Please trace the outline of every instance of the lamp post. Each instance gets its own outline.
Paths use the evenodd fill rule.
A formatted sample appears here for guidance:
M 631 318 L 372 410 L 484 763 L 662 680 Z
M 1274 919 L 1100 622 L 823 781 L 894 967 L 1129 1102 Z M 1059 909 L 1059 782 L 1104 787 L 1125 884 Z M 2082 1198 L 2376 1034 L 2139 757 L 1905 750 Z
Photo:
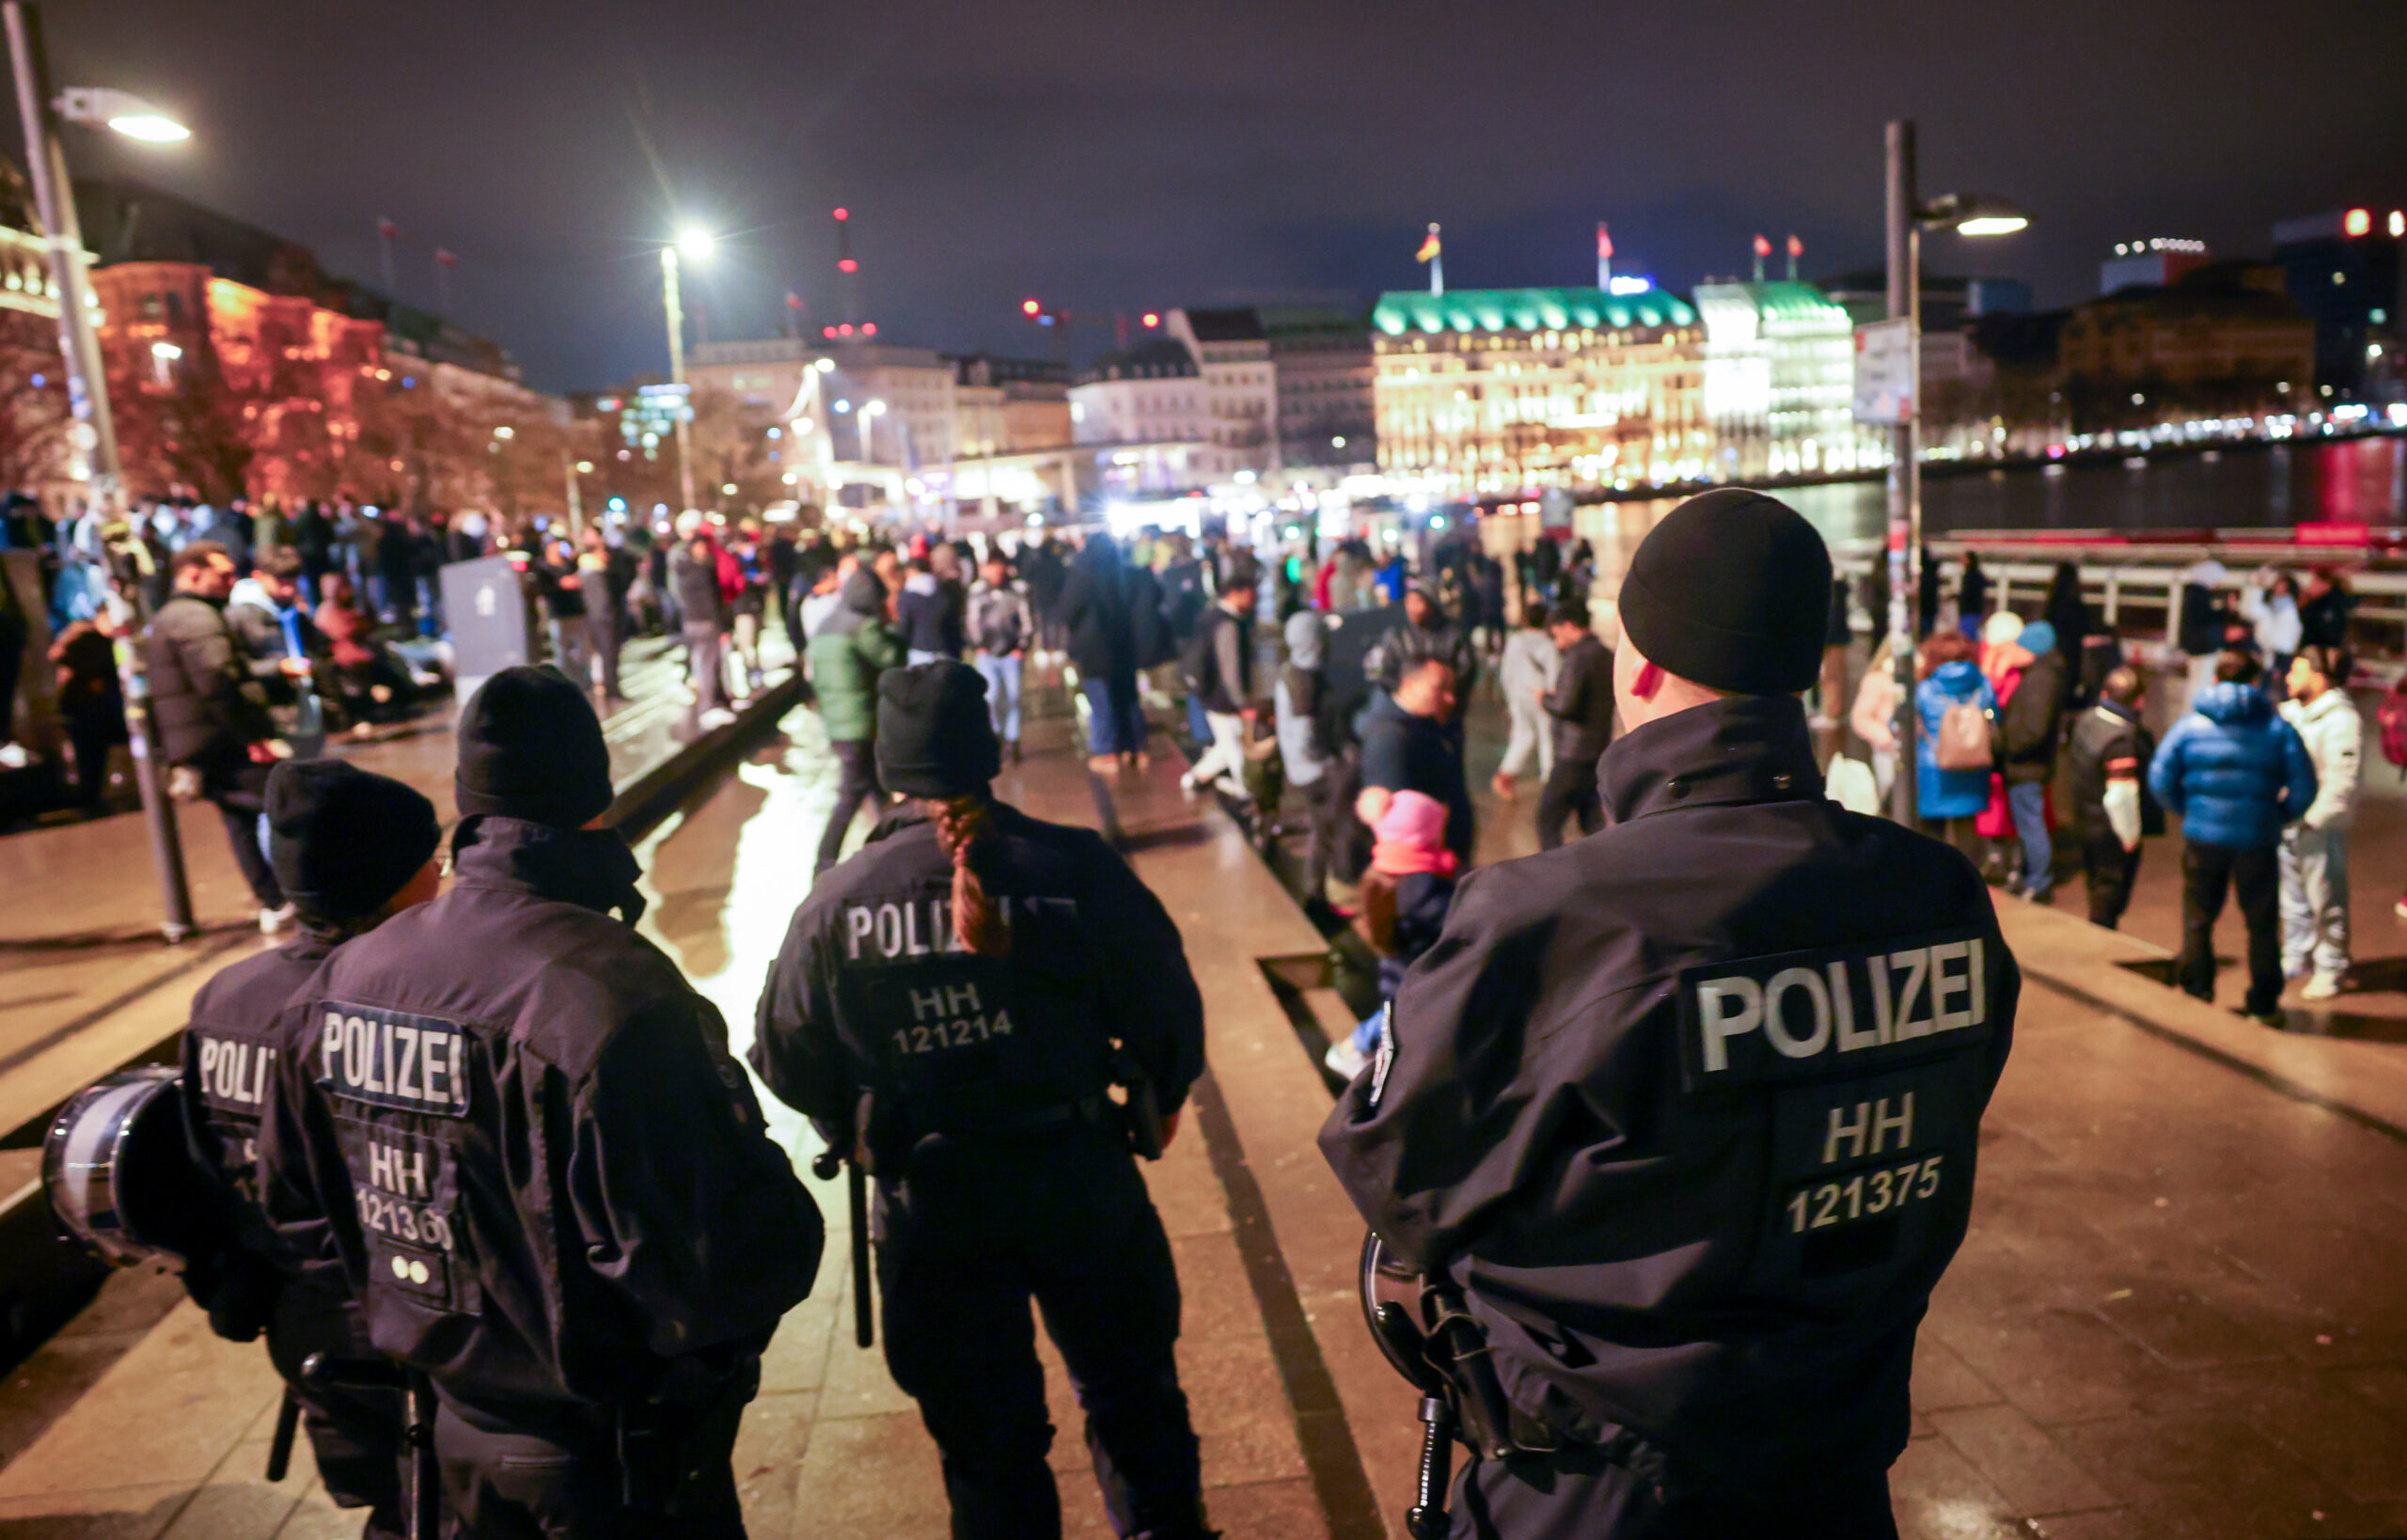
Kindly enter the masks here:
M 668 326 L 671 384 L 682 387 L 686 385 L 683 334 L 684 321 L 680 290 L 680 255 L 698 260 L 707 257 L 716 245 L 711 233 L 694 227 L 681 231 L 674 243 L 661 249 L 664 300 Z M 678 456 L 681 511 L 696 508 L 696 498 L 690 461 L 690 430 L 691 402 L 689 398 L 674 407 L 673 429 Z
M 1893 435 L 1893 456 L 1887 474 L 1890 631 L 1898 691 L 1897 720 L 1898 767 L 1893 783 L 1892 817 L 1909 825 L 1917 817 L 1916 765 L 1915 644 L 1927 619 L 1920 613 L 1922 512 L 1919 461 L 1921 398 L 1921 238 L 1924 228 L 1950 229 L 1969 237 L 2008 234 L 2027 227 L 2029 216 L 2002 199 L 1976 195 L 1948 194 L 1924 203 L 1918 194 L 1914 123 L 1899 118 L 1886 128 L 1886 248 L 1888 317 L 1907 321 L 1909 385 Z
M 101 124 L 143 142 L 170 143 L 189 137 L 189 132 L 166 114 L 130 93 L 104 87 L 73 87 L 52 96 L 38 8 L 22 0 L 8 0 L 0 13 L 8 37 L 31 182 L 60 309 L 60 341 L 71 416 L 71 452 L 104 527 L 123 536 L 105 543 L 131 553 L 142 550 L 138 537 L 126 532 L 122 471 L 87 279 L 84 248 L 69 174 L 55 127 L 62 120 Z M 118 638 L 118 664 L 126 704 L 130 748 L 163 904 L 162 935 L 170 943 L 181 942 L 196 929 L 173 804 L 165 788 L 137 636 Z M 135 607 L 137 627 L 147 623 L 140 582 L 120 584 Z M 164 370 L 174 358 L 154 351 L 154 366 Z

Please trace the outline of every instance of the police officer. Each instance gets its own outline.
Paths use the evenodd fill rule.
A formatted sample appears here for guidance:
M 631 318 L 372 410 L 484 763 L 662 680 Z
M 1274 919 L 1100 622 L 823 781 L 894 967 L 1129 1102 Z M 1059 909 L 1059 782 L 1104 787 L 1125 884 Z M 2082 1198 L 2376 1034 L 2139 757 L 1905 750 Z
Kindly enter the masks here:
M 451 890 L 335 952 L 287 1014 L 285 1045 L 261 1146 L 261 1175 L 271 1214 L 288 1243 L 333 1253 L 362 1300 L 374 1346 L 430 1377 L 439 1402 L 434 1435 L 447 1511 L 463 1533 L 484 1537 L 740 1536 L 744 1532 L 729 1453 L 742 1410 L 758 1386 L 758 1356 L 782 1313 L 809 1291 L 824 1237 L 818 1213 L 764 1124 L 716 1014 L 636 931 L 637 865 L 618 833 L 592 827 L 612 798 L 606 746 L 585 692 L 551 668 L 511 668 L 489 679 L 461 714 Z
M 1794 511 L 1762 495 L 1728 488 L 1683 503 L 1645 537 L 1621 590 L 1616 691 L 1626 730 L 1599 764 L 1608 827 L 1586 840 L 1468 878 L 1437 946 L 1401 987 L 1381 1057 L 1347 1091 L 1321 1135 L 1324 1155 L 1396 1260 L 1463 1296 L 1510 1405 L 1512 1456 L 1473 1460 L 1455 1485 L 1452 1532 L 1462 1537 L 1895 1536 L 1885 1472 L 1909 1438 L 1908 1381 L 1916 1323 L 1968 1225 L 1978 1121 L 2006 1055 L 2020 981 L 1977 872 L 1947 846 L 1825 800 L 1798 693 L 1816 683 L 1832 578 L 1824 542 Z
M 282 1014 L 329 953 L 343 941 L 434 897 L 440 888 L 439 826 L 433 803 L 412 788 L 336 760 L 280 762 L 264 788 L 266 852 L 280 887 L 296 908 L 300 930 L 292 940 L 223 968 L 197 992 L 183 1043 L 180 1094 L 202 1165 L 215 1174 L 223 1204 L 209 1228 L 216 1245 L 190 1259 L 183 1280 L 221 1337 L 248 1342 L 264 1330 L 270 1358 L 299 1405 L 322 1481 L 338 1506 L 370 1508 L 370 1540 L 402 1534 L 401 1405 L 396 1395 L 307 1388 L 299 1382 L 300 1366 L 313 1352 L 353 1357 L 372 1352 L 361 1314 L 338 1270 L 309 1270 L 276 1244 L 260 1206 L 256 1162 L 262 1110 L 275 1078 Z
M 1163 1540 L 1204 1535 L 1198 1448 L 1174 1367 L 1181 1296 L 1165 1233 L 1131 1155 L 1131 1122 L 1109 1093 L 1114 1079 L 1149 1089 L 1169 1134 L 1203 1062 L 1202 1005 L 1175 928 L 1159 903 L 1095 833 L 1035 821 L 989 794 L 1001 758 L 977 672 L 949 660 L 885 673 L 874 735 L 881 783 L 909 797 L 857 855 L 822 878 L 799 910 L 762 998 L 752 1061 L 775 1094 L 811 1118 L 835 1148 L 861 1151 L 876 1179 L 877 1265 L 888 1363 L 940 1448 L 956 1537 L 1058 1536 L 1061 1508 L 1046 1456 L 1052 1437 L 1028 1301 L 1033 1295 L 1079 1394 L 1098 1480 L 1117 1532 Z

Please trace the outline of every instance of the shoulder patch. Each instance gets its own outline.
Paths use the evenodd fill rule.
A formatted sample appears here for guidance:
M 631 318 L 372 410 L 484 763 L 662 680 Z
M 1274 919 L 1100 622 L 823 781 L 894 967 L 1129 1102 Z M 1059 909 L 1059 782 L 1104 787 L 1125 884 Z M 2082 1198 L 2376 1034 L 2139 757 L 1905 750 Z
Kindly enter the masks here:
M 455 1118 L 466 1116 L 470 1101 L 466 1068 L 469 1036 L 464 1028 L 448 1020 L 325 999 L 314 1006 L 320 1084 L 339 1098 L 385 1108 Z

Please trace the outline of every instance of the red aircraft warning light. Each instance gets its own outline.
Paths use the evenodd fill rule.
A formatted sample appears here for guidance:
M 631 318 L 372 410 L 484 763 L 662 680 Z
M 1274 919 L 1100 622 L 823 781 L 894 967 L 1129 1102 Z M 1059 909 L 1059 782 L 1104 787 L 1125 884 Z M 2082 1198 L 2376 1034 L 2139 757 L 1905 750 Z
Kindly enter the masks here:
M 845 257 L 839 259 L 838 265 L 840 272 L 849 274 L 857 271 L 858 265 L 857 259 L 849 257 Z
M 1141 322 L 1144 327 L 1150 329 L 1157 327 L 1160 323 L 1160 317 L 1158 313 L 1148 311 L 1141 316 Z
M 840 223 L 849 220 L 849 212 L 847 208 L 839 207 L 833 210 L 833 218 Z
M 1032 297 L 1024 301 L 1022 306 L 1023 313 L 1031 318 L 1038 316 L 1041 312 L 1042 307 L 1039 301 Z

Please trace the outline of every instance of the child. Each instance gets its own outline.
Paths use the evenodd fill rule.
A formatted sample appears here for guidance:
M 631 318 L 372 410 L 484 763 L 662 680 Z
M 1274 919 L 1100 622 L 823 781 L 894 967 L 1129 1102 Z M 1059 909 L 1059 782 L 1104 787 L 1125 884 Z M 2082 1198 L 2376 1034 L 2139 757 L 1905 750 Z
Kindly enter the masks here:
M 1447 808 L 1423 793 L 1397 791 L 1374 826 L 1375 843 L 1372 862 L 1363 878 L 1357 927 L 1377 955 L 1380 1008 L 1361 1023 L 1351 1036 L 1331 1045 L 1324 1059 L 1328 1067 L 1349 1080 L 1363 1071 L 1379 1044 L 1386 1013 L 1410 964 L 1438 940 L 1455 888 L 1456 858 L 1444 845 Z

